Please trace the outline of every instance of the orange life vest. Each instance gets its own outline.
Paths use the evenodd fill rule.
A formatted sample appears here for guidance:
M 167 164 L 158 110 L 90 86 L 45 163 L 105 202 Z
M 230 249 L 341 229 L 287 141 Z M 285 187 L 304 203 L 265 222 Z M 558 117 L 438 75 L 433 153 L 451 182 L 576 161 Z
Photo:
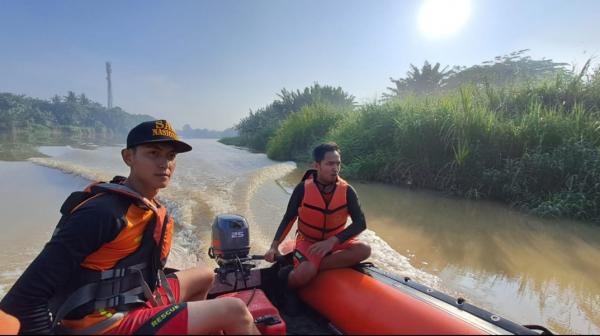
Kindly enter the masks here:
M 324 240 L 337 234 L 344 230 L 348 217 L 347 198 L 346 200 L 348 183 L 339 177 L 337 181 L 329 204 L 326 203 L 312 176 L 308 176 L 304 181 L 304 196 L 298 211 L 298 231 L 305 237 L 311 240 L 318 241 Z
M 148 221 L 145 225 L 127 225 L 113 241 L 107 243 L 86 258 L 67 286 L 59 291 L 51 300 L 55 327 L 64 317 L 81 318 L 98 310 L 113 309 L 117 311 L 127 311 L 136 306 L 143 305 L 148 300 L 153 300 L 152 293 L 164 277 L 163 269 L 170 250 L 174 224 L 164 207 L 158 207 L 135 191 L 122 184 L 101 182 L 92 184 L 82 192 L 72 193 L 61 208 L 62 217 L 56 229 L 85 203 L 104 194 L 116 194 L 124 196 L 122 201 L 137 205 L 130 206 L 128 214 L 133 211 L 141 217 L 139 221 Z M 126 255 L 115 255 L 113 245 L 131 244 L 130 252 Z

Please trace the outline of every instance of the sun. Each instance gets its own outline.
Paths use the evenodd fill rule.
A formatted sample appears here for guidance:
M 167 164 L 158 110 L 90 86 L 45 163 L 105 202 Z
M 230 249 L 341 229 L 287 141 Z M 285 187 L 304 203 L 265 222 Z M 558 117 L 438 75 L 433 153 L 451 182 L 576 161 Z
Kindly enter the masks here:
M 470 17 L 471 7 L 471 0 L 424 0 L 419 11 L 418 18 L 419 27 L 422 33 L 427 37 L 436 39 L 449 37 L 457 33 L 463 27 Z

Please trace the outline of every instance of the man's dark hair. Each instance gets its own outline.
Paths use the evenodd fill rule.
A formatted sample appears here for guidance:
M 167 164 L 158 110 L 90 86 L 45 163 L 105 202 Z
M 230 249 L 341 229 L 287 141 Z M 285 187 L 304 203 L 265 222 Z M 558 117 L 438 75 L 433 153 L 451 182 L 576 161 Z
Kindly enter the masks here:
M 323 143 L 314 148 L 313 153 L 313 158 L 315 162 L 321 162 L 324 158 L 325 154 L 328 152 L 338 151 L 338 154 L 340 151 L 338 145 L 334 142 L 326 142 L 328 143 Z

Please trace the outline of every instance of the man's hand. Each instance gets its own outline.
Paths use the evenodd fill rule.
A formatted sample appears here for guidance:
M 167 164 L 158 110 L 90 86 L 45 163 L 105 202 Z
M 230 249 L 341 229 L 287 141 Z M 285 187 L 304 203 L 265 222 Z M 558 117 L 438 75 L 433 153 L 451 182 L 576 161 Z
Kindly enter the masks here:
M 272 247 L 265 253 L 264 257 L 266 261 L 270 262 L 274 262 L 276 257 L 280 256 L 281 255 L 278 250 L 277 247 Z
M 308 253 L 319 256 L 323 256 L 330 252 L 333 248 L 339 241 L 338 237 L 333 236 L 328 239 L 323 241 L 317 242 L 310 246 L 308 250 Z

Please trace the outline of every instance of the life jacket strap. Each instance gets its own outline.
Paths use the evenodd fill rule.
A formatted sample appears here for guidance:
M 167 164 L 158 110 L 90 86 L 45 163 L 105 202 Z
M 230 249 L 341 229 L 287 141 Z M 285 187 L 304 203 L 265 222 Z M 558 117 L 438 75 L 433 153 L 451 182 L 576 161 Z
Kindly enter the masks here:
M 147 263 L 141 263 L 130 267 L 112 269 L 100 272 L 93 272 L 85 276 L 90 280 L 90 282 L 74 291 L 60 307 L 53 321 L 53 328 L 65 317 L 75 309 L 90 302 L 94 302 L 94 309 L 103 309 L 127 306 L 135 304 L 143 304 L 146 302 L 141 297 L 148 299 L 146 291 L 151 292 L 143 277 L 141 270 L 147 267 Z M 131 288 L 126 291 L 122 290 L 126 288 Z M 132 288 L 132 281 L 135 285 Z
M 174 296 L 172 289 L 169 283 L 163 270 L 159 269 L 158 272 L 158 277 L 160 286 L 163 287 L 167 295 L 168 300 L 168 304 L 175 304 L 177 303 Z
M 145 281 L 142 273 L 141 270 L 137 270 L 137 274 L 139 275 L 140 281 L 140 287 L 145 298 L 152 306 L 152 307 L 156 307 L 160 305 L 162 302 L 159 295 L 158 300 L 160 300 L 160 304 L 157 300 L 157 299 L 152 292 L 152 291 L 146 281 Z
M 55 328 L 60 321 L 70 312 L 76 308 L 84 304 L 89 302 L 95 298 L 95 295 L 98 285 L 97 281 L 93 283 L 90 283 L 81 287 L 71 294 L 65 302 L 61 306 L 53 318 L 53 323 L 52 328 Z
M 129 267 L 123 268 L 116 268 L 103 271 L 100 274 L 99 280 L 107 280 L 112 279 L 121 278 L 128 274 L 129 274 L 134 271 L 141 270 L 147 267 L 148 264 L 144 262 L 145 263 L 140 263 Z
M 146 302 L 140 299 L 140 295 L 144 293 L 142 286 L 139 286 L 122 293 L 113 296 L 97 299 L 95 300 L 94 307 L 96 309 L 100 309 L 115 308 L 133 304 L 142 304 Z
M 307 223 L 304 221 L 300 219 L 298 219 L 301 223 L 315 230 L 317 230 L 323 233 L 327 233 L 332 232 L 339 229 L 339 228 L 344 226 L 346 223 L 341 224 L 333 228 L 329 228 L 329 229 L 321 227 L 320 227 Z
M 326 215 L 330 215 L 336 212 L 345 208 L 347 208 L 347 204 L 344 204 L 334 209 L 324 209 L 317 206 L 312 205 L 307 203 L 303 203 L 302 206 L 322 213 Z
M 298 232 L 302 235 L 304 239 L 308 239 L 308 240 L 313 242 L 317 242 L 323 240 L 320 238 L 315 238 L 315 237 L 310 235 L 306 233 L 302 230 L 299 228 L 298 227 L 297 232 Z
M 79 329 L 68 328 L 62 325 L 57 328 L 56 331 L 58 334 L 79 335 L 96 335 L 108 328 L 120 320 L 125 317 L 126 313 L 122 312 L 117 312 L 106 319 L 88 327 Z
M 96 298 L 96 294 L 99 287 L 99 283 L 91 283 L 80 288 L 73 293 L 61 307 L 54 318 L 53 323 L 53 328 L 56 327 L 59 322 L 73 310 L 89 302 L 94 302 L 94 309 L 104 309 L 118 307 L 135 304 L 142 304 L 146 302 L 139 298 L 139 295 L 144 293 L 142 286 L 134 288 L 128 291 L 113 296 L 101 298 L 100 299 Z

